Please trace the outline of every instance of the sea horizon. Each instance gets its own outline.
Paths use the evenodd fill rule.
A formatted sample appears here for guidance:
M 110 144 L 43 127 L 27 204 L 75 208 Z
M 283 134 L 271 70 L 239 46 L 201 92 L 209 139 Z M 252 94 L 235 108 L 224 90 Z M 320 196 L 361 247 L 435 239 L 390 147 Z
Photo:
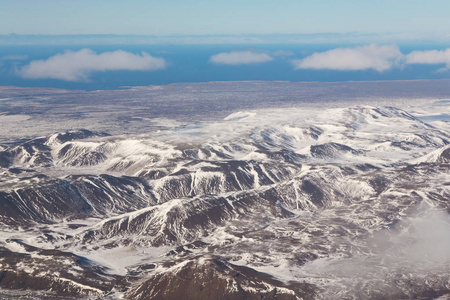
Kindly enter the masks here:
M 230 45 L 66 45 L 5 46 L 0 49 L 0 86 L 37 87 L 46 87 L 73 90 L 98 90 L 119 89 L 130 86 L 162 85 L 176 83 L 236 81 L 279 81 L 302 82 L 342 82 L 365 81 L 415 80 L 447 79 L 450 71 L 437 64 L 403 64 L 392 61 L 390 68 L 379 70 L 369 68 L 360 70 L 306 69 L 298 69 L 298 62 L 317 53 L 324 53 L 338 49 L 352 49 L 371 46 L 366 44 L 356 46 L 349 44 L 303 44 L 289 45 L 285 44 L 255 45 Z M 64 69 L 71 61 L 63 62 L 61 67 L 53 66 L 51 70 L 43 70 L 44 74 L 25 74 L 24 70 L 33 63 L 45 62 L 68 53 L 78 53 L 85 51 L 98 56 L 107 53 L 124 53 L 129 56 L 140 57 L 147 54 L 164 62 L 163 67 L 138 70 L 129 68 L 100 70 L 75 70 L 83 74 L 75 78 L 58 78 L 59 68 Z M 232 55 L 236 53 L 248 53 L 262 57 L 267 60 L 256 63 L 219 63 L 212 61 L 215 55 L 225 54 Z M 442 44 L 428 45 L 391 45 L 404 55 L 415 51 L 444 50 L 448 47 Z M 375 47 L 382 47 L 387 45 L 381 44 Z

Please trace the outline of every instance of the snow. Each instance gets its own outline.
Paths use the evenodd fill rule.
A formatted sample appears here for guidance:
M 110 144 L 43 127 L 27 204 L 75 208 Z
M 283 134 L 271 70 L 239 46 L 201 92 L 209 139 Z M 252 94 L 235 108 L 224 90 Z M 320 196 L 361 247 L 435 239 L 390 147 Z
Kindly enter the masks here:
M 104 292 L 96 288 L 94 288 L 90 286 L 84 285 L 72 280 L 61 277 L 56 278 L 57 281 L 66 282 L 73 286 L 74 286 L 84 291 L 86 291 L 91 295 L 103 295 L 104 293 Z
M 231 114 L 223 119 L 223 120 L 228 121 L 238 121 L 250 118 L 256 115 L 256 113 L 254 112 L 244 112 L 241 111 Z
M 170 248 L 166 247 L 161 247 L 157 248 L 153 247 L 147 248 L 139 248 L 133 247 L 119 246 L 111 249 L 100 249 L 93 251 L 79 250 L 75 250 L 76 254 L 83 256 L 99 264 L 108 268 L 110 274 L 115 274 L 124 276 L 127 275 L 130 269 L 137 265 L 147 263 L 158 260 L 163 254 L 168 252 Z
M 412 164 L 426 163 L 437 162 L 442 153 L 447 150 L 450 149 L 450 145 L 448 145 L 441 148 L 435 150 L 421 157 L 414 159 L 410 160 L 409 162 Z
M 60 142 L 55 134 L 49 134 L 46 143 L 50 151 L 35 149 L 29 153 L 19 146 L 13 167 L 32 167 L 35 173 L 46 174 L 50 179 L 80 174 L 108 174 L 116 176 L 137 176 L 143 172 L 159 170 L 166 175 L 159 179 L 145 179 L 156 196 L 156 206 L 149 199 L 147 207 L 117 216 L 112 211 L 101 218 L 74 220 L 22 229 L 2 226 L 0 245 L 17 253 L 28 253 L 23 246 L 6 239 L 19 238 L 28 244 L 45 249 L 58 248 L 85 257 L 102 266 L 109 268 L 109 274 L 125 276 L 140 265 L 154 263 L 157 269 L 142 272 L 141 279 L 150 274 L 178 271 L 196 257 L 200 265 L 211 255 L 229 258 L 231 263 L 252 268 L 271 275 L 284 282 L 296 281 L 313 283 L 322 288 L 350 288 L 355 281 L 378 274 L 376 280 L 406 270 L 413 276 L 422 276 L 418 270 L 437 276 L 448 276 L 448 222 L 440 215 L 438 224 L 420 216 L 429 207 L 438 211 L 448 197 L 449 175 L 428 169 L 422 172 L 417 164 L 424 162 L 433 164 L 448 146 L 450 124 L 444 121 L 449 112 L 448 106 L 431 99 L 416 100 L 404 99 L 395 104 L 400 108 L 359 105 L 350 102 L 334 104 L 317 103 L 301 107 L 248 109 L 189 122 L 163 118 L 157 120 L 141 115 L 141 123 L 160 127 L 156 130 L 145 128 L 127 134 Z M 168 213 L 179 210 L 180 216 L 187 217 L 182 205 L 198 199 L 206 201 L 212 189 L 223 196 L 234 211 L 245 213 L 244 217 L 226 219 L 218 226 L 191 233 L 195 238 L 208 245 L 183 254 L 165 255 L 170 251 L 189 242 L 183 228 L 176 232 L 178 240 L 169 245 L 154 247 L 146 229 L 156 227 L 160 235 L 168 224 Z M 116 236 L 114 231 L 86 244 L 81 237 L 90 230 L 100 231 L 108 221 L 118 226 L 144 215 L 146 224 L 140 224 L 140 232 Z M 17 192 L 20 188 L 41 183 L 25 174 L 12 174 L 5 168 L 1 173 L 0 191 L 15 193 L 18 202 L 26 203 Z M 259 197 L 272 189 L 279 193 L 277 200 L 265 195 L 279 205 L 264 209 L 258 206 L 240 207 L 232 199 L 247 196 Z M 32 123 L 46 133 L 50 124 L 24 115 L 12 116 L 0 115 L 0 124 L 23 122 L 28 131 Z M 171 186 L 175 199 L 162 197 L 167 182 L 181 180 L 183 176 L 190 177 L 192 183 L 182 187 Z M 106 158 L 88 165 L 73 163 L 82 156 L 94 152 L 102 153 Z M 49 154 L 53 164 L 49 167 L 35 166 L 38 154 Z M 244 192 L 231 190 L 225 193 L 225 175 L 235 177 L 236 185 Z M 278 151 L 299 155 L 294 164 L 272 154 Z M 301 189 L 305 180 L 313 182 L 323 195 Z M 372 181 L 379 175 L 385 176 L 388 183 L 378 191 Z M 281 207 L 291 210 L 289 216 L 279 217 L 268 213 Z M 236 161 L 245 162 L 245 168 L 238 167 L 227 173 L 217 166 L 229 167 Z M 114 192 L 107 195 L 113 206 L 117 189 L 106 181 L 103 185 Z M 379 168 L 368 171 L 357 169 L 356 164 L 371 164 Z M 57 238 L 53 241 L 38 238 L 45 230 Z M 97 293 L 102 291 L 71 282 L 75 286 Z M 330 143 L 338 143 L 354 149 L 328 147 Z M 69 144 L 73 147 L 59 158 L 58 153 Z M 414 171 L 398 173 L 402 167 L 415 167 Z M 323 152 L 318 155 L 311 150 L 323 145 Z M 239 172 L 251 182 L 250 186 L 237 176 Z M 30 266 L 19 264 L 20 269 L 34 271 Z M 2 128 L 6 138 L 12 136 L 7 128 Z M 209 192 L 204 188 L 207 183 L 215 184 Z M 72 119 L 64 128 L 79 124 Z M 31 259 L 41 259 L 38 254 L 32 253 Z M 186 173 L 180 176 L 173 174 L 185 169 Z M 75 224 L 84 225 L 74 229 L 68 227 Z M 118 297 L 124 297 L 119 291 L 112 291 Z M 102 125 L 95 123 L 95 129 L 103 129 Z M 273 184 L 263 183 L 266 176 Z M 148 91 L 166 91 L 164 87 Z M 82 178 L 95 186 L 94 180 Z M 81 271 L 73 266 L 72 274 Z M 408 243 L 413 246 L 407 249 L 402 246 Z M 394 227 L 398 219 L 400 229 Z M 366 264 L 369 270 L 361 271 Z M 237 288 L 230 284 L 230 291 Z M 266 284 L 266 289 L 275 288 Z M 314 203 L 314 195 L 319 203 Z M 377 234 L 386 238 L 376 238 Z

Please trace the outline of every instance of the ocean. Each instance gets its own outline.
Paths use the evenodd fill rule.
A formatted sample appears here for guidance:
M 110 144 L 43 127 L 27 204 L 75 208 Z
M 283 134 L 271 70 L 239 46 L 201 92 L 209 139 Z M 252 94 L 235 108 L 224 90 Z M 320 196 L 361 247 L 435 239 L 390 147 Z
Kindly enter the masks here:
M 272 81 L 317 82 L 370 81 L 432 79 L 443 79 L 450 78 L 450 71 L 446 70 L 442 71 L 443 65 L 404 65 L 381 73 L 374 70 L 356 71 L 310 70 L 295 70 L 291 62 L 294 59 L 301 59 L 315 52 L 321 52 L 340 47 L 352 47 L 352 45 L 337 44 L 317 45 L 319 44 L 287 45 L 281 45 L 149 45 L 87 45 L 49 46 L 0 46 L 0 86 L 37 87 L 44 87 L 81 90 L 93 90 L 118 89 L 129 86 L 163 85 L 174 83 L 206 82 L 215 81 L 252 81 L 259 80 Z M 110 51 L 122 50 L 138 54 L 142 52 L 147 52 L 156 57 L 164 58 L 167 64 L 165 69 L 153 71 L 119 71 L 97 72 L 91 74 L 88 80 L 76 82 L 52 79 L 28 79 L 20 77 L 17 73 L 18 69 L 34 60 L 45 60 L 57 54 L 68 50 L 77 51 L 86 47 L 98 53 Z M 223 65 L 215 64 L 209 61 L 211 56 L 223 52 L 248 50 L 270 53 L 274 59 L 265 63 L 242 65 Z M 446 49 L 447 45 L 399 45 L 401 52 L 406 54 L 414 50 Z

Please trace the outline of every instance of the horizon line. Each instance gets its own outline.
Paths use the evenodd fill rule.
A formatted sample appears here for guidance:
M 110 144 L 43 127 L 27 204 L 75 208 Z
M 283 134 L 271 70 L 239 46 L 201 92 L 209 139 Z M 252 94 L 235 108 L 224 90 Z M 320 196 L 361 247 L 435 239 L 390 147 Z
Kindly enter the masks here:
M 267 33 L 255 34 L 251 33 L 241 34 L 172 34 L 168 35 L 146 34 L 112 34 L 108 33 L 82 34 L 28 34 L 16 33 L 0 34 L 0 45 L 77 45 L 91 43 L 100 45 L 105 44 L 178 44 L 183 45 L 192 44 L 335 44 L 339 43 L 346 44 L 367 44 L 376 43 L 391 44 L 414 43 L 418 44 L 431 43 L 439 43 L 441 44 L 450 43 L 450 35 L 405 33 L 397 32 L 390 32 L 380 33 L 351 31 L 353 32 L 328 32 L 306 33 Z

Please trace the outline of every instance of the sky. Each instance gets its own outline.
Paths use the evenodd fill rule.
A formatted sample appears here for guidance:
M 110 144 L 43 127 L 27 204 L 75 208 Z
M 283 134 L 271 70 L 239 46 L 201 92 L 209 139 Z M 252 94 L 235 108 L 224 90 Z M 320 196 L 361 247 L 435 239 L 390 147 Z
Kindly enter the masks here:
M 75 1 L 63 0 L 0 0 L 0 34 L 119 34 L 156 35 L 210 35 L 233 34 L 273 34 L 318 33 L 328 32 L 339 33 L 354 32 L 381 33 L 435 34 L 448 35 L 447 30 L 450 26 L 448 15 L 450 8 L 450 0 L 373 0 L 369 1 L 353 0 L 323 0 L 309 1 L 295 0 L 199 0 L 195 1 L 183 0 L 127 0 L 79 0 Z
M 181 82 L 256 80 L 325 81 L 443 79 L 450 78 L 450 0 L 318 0 L 312 1 L 294 0 L 166 0 L 162 1 L 144 0 L 38 0 L 0 0 L 0 81 L 2 85 L 27 86 L 41 86 L 90 89 Z

